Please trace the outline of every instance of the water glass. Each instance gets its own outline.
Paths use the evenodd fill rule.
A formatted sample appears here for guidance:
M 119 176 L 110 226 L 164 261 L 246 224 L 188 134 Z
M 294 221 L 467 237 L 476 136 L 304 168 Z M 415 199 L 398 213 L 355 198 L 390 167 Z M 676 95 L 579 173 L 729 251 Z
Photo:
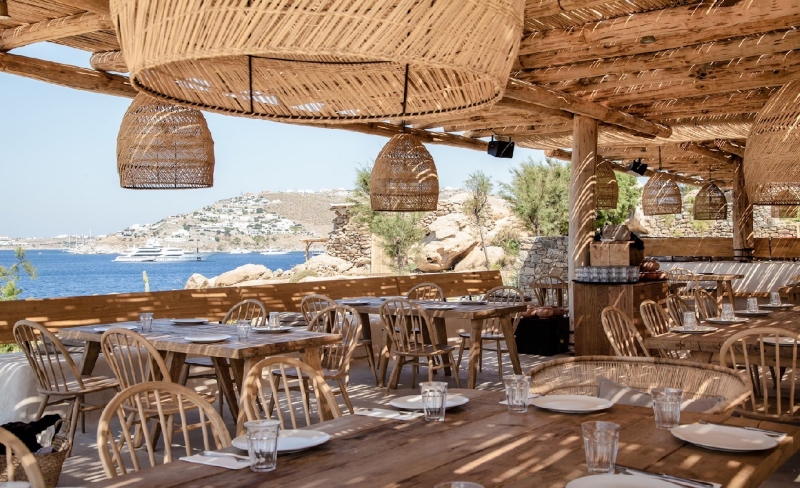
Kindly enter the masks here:
M 504 377 L 504 381 L 508 410 L 509 412 L 524 413 L 527 411 L 529 391 L 530 389 L 530 376 L 526 375 L 512 375 Z
M 251 463 L 251 470 L 255 472 L 268 472 L 276 469 L 277 455 L 277 442 L 280 425 L 280 421 L 276 420 L 256 420 L 243 423 L 245 424 L 248 447 L 248 451 Z
M 445 411 L 447 391 L 447 382 L 420 382 L 425 421 L 444 421 L 445 417 Z
M 655 416 L 656 427 L 660 429 L 671 429 L 679 425 L 680 415 L 680 409 L 682 397 L 682 390 L 674 388 L 654 388 L 650 391 L 653 397 L 653 408 Z
M 268 324 L 269 328 L 273 328 L 273 329 L 281 327 L 280 326 L 280 313 L 278 312 L 270 312 L 269 315 Z
M 721 319 L 727 321 L 731 321 L 735 320 L 735 316 L 732 304 L 728 303 L 723 303 L 722 308 Z
M 758 312 L 759 310 L 757 299 L 756 297 L 751 297 L 747 298 L 747 311 L 750 312 Z
M 695 313 L 691 311 L 684 311 L 683 314 L 683 328 L 686 330 L 697 330 L 697 322 Z
M 153 313 L 139 313 L 140 321 L 140 327 L 141 331 L 152 331 Z
M 600 473 L 613 473 L 614 471 L 618 448 L 620 425 L 615 423 L 599 421 L 590 421 L 581 424 L 583 436 L 588 472 L 593 474 Z
M 445 482 L 436 484 L 433 488 L 484 488 L 484 486 L 480 484 L 471 482 L 459 481 L 453 481 L 451 482 Z
M 589 281 L 594 282 L 599 282 L 599 268 L 597 267 L 590 267 L 589 273 L 590 279 Z
M 238 339 L 241 341 L 246 341 L 249 337 L 251 326 L 250 320 L 238 320 L 236 325 L 237 329 Z
M 638 282 L 639 278 L 639 275 L 640 271 L 638 266 L 632 266 L 628 268 L 628 281 L 633 283 Z
M 781 305 L 781 300 L 780 293 L 776 291 L 777 292 L 771 292 L 770 295 L 770 305 L 777 306 Z

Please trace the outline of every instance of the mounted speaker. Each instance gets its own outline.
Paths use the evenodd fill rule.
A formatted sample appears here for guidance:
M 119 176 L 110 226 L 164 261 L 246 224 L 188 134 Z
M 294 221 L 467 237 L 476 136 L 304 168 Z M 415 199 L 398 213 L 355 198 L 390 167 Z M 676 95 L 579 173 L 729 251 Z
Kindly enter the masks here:
M 489 143 L 488 148 L 488 154 L 495 157 L 500 158 L 512 158 L 513 156 L 515 143 L 511 141 L 501 141 L 492 139 Z

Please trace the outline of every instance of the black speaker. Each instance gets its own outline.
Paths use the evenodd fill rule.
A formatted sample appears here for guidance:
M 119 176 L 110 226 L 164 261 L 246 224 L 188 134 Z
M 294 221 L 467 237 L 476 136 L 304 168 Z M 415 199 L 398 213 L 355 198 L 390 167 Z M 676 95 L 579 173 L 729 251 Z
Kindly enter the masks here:
M 512 158 L 514 150 L 515 143 L 510 141 L 505 141 L 493 140 L 489 142 L 488 149 L 488 154 L 498 158 Z

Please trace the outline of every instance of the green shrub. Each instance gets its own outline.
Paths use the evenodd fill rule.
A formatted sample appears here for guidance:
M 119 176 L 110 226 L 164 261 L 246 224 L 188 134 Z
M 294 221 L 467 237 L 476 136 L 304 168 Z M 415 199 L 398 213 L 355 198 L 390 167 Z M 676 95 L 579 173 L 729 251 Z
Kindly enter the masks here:
M 495 235 L 491 242 L 491 245 L 501 247 L 506 255 L 514 257 L 518 255 L 520 250 L 520 236 L 518 231 L 512 228 L 504 227 Z

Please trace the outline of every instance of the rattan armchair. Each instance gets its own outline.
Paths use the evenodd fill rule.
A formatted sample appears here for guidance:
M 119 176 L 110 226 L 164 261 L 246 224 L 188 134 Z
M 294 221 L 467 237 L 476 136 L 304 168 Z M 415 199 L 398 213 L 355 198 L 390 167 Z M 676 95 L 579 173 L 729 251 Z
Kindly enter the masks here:
M 640 313 L 644 324 L 650 336 L 655 337 L 670 332 L 670 318 L 665 310 L 652 300 L 644 300 L 640 306 Z M 659 355 L 664 358 L 677 359 L 682 359 L 687 355 L 676 350 L 666 349 L 659 349 Z
M 642 337 L 636 329 L 631 320 L 624 312 L 617 308 L 609 306 L 603 309 L 601 313 L 601 320 L 604 331 L 616 355 L 622 357 L 651 357 L 643 342 Z
M 703 289 L 697 289 L 695 292 L 695 301 L 696 309 L 699 315 L 700 319 L 705 319 L 717 317 L 720 315 L 716 299 L 707 291 Z
M 675 325 L 679 327 L 683 327 L 683 314 L 686 312 L 692 312 L 691 307 L 683 299 L 676 295 L 672 294 L 667 296 L 666 302 L 669 315 Z
M 444 301 L 444 293 L 440 286 L 434 283 L 420 283 L 409 289 L 406 295 L 407 298 L 417 300 L 425 300 Z

